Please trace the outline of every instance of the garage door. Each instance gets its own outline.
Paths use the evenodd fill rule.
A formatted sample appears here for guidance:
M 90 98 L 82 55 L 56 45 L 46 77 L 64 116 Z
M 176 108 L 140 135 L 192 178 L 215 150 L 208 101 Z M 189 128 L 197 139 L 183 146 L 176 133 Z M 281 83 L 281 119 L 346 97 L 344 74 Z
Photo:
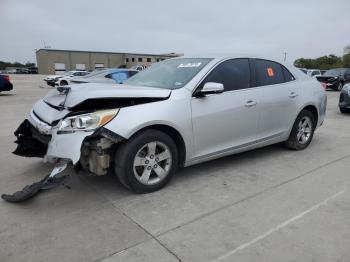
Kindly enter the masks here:
M 85 70 L 86 68 L 85 64 L 76 64 L 76 70 Z
M 96 63 L 95 65 L 95 69 L 103 69 L 104 68 L 104 64 L 102 63 Z
M 55 74 L 61 74 L 61 73 L 66 71 L 66 68 L 64 63 L 56 63 L 54 64 L 55 68 Z

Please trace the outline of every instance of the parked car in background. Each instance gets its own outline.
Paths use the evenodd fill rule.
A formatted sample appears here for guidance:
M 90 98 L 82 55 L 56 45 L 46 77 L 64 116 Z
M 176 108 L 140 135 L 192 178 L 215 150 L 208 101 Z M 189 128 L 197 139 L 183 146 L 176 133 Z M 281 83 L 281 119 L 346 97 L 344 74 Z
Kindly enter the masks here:
M 84 77 L 75 78 L 70 80 L 71 85 L 72 84 L 91 83 L 98 83 L 123 84 L 125 80 L 126 80 L 140 71 L 128 69 L 104 69 L 106 70 L 97 71 L 90 74 Z
M 327 97 L 319 82 L 306 76 L 296 68 L 267 59 L 254 57 L 235 57 L 212 58 L 179 58 L 166 60 L 156 64 L 130 78 L 117 88 L 112 85 L 91 83 L 58 88 L 50 92 L 35 104 L 27 120 L 23 122 L 16 132 L 18 147 L 14 153 L 23 156 L 39 156 L 57 165 L 50 177 L 52 180 L 70 163 L 91 173 L 104 176 L 110 171 L 114 172 L 124 186 L 138 193 L 152 192 L 161 188 L 169 182 L 179 166 L 188 166 L 236 153 L 282 142 L 289 148 L 295 150 L 305 149 L 311 143 L 314 132 L 324 121 Z M 105 72 L 103 78 L 112 79 L 112 72 Z
M 69 85 L 71 80 L 78 77 L 82 77 L 86 76 L 90 74 L 90 72 L 84 71 L 78 71 L 74 72 L 69 74 L 69 75 L 58 78 L 59 79 L 55 82 L 55 86 L 62 86 Z
M 309 69 L 306 74 L 311 77 L 315 77 L 320 76 L 322 75 L 320 70 L 316 69 Z
M 331 88 L 331 89 L 340 91 L 343 87 L 345 84 L 350 82 L 350 69 L 348 68 L 338 68 L 334 69 L 331 69 L 326 71 L 323 75 L 319 76 L 316 77 L 318 81 L 319 81 L 325 84 L 327 88 Z
M 129 69 L 140 71 L 144 70 L 148 67 L 141 65 L 135 65 L 137 66 L 133 66 Z
M 5 91 L 11 91 L 13 89 L 13 85 L 10 81 L 10 79 L 9 75 L 0 74 L 0 92 Z
M 305 74 L 307 74 L 307 69 L 305 68 L 297 68 Z
M 340 93 L 339 102 L 339 108 L 342 113 L 350 113 L 350 84 L 345 84 L 343 88 Z
M 47 84 L 53 87 L 55 86 L 55 82 L 64 77 L 69 77 L 82 76 L 88 74 L 88 72 L 84 71 L 68 71 L 61 75 L 48 75 L 44 80 Z

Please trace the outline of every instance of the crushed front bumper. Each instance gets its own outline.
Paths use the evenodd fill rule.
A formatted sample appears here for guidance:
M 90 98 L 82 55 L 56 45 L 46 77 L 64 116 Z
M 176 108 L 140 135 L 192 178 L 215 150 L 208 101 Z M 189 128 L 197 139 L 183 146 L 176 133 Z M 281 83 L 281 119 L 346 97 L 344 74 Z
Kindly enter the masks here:
M 40 157 L 51 163 L 55 163 L 61 159 L 68 159 L 75 165 L 79 161 L 81 154 L 81 149 L 84 139 L 94 133 L 93 131 L 87 132 L 81 132 L 62 134 L 57 134 L 57 126 L 53 127 L 37 118 L 32 111 L 27 120 L 24 120 L 15 132 L 17 147 L 13 153 L 20 156 L 29 157 Z
M 20 156 L 29 157 L 44 157 L 47 151 L 49 141 L 51 140 L 51 135 L 45 135 L 41 133 L 26 119 L 21 124 L 18 128 L 14 133 L 17 138 L 15 142 L 17 145 L 17 147 L 13 153 Z

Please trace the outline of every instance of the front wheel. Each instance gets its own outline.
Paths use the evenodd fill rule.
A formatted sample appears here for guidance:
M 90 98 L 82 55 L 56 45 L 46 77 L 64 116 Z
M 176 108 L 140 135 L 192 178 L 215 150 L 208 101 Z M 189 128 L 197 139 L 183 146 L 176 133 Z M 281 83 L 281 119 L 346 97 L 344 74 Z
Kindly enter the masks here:
M 146 130 L 136 135 L 129 140 L 122 142 L 115 154 L 115 172 L 118 178 L 123 185 L 137 193 L 146 193 L 158 190 L 165 186 L 170 180 L 176 171 L 178 163 L 178 155 L 177 148 L 173 140 L 166 134 L 157 130 Z
M 294 124 L 288 140 L 285 142 L 285 146 L 288 148 L 295 150 L 300 150 L 304 149 L 311 143 L 313 136 L 315 128 L 315 122 L 313 114 L 309 111 L 308 110 L 305 110 L 301 111 L 296 120 Z
M 68 82 L 63 80 L 63 81 L 60 82 L 60 86 L 64 86 L 68 85 Z

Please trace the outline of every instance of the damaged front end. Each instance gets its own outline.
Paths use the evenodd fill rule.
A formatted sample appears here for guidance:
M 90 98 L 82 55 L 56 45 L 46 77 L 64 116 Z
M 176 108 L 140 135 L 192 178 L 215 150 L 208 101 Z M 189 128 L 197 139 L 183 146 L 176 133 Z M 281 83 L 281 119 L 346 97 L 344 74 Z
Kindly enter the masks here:
M 72 165 L 83 170 L 96 175 L 106 175 L 110 166 L 112 150 L 116 143 L 122 140 L 123 138 L 106 129 L 102 128 L 104 124 L 112 119 L 112 117 L 105 119 L 106 115 L 112 115 L 104 110 L 99 119 L 95 119 L 96 113 L 93 114 L 89 119 L 86 114 L 79 116 L 74 116 L 68 117 L 60 121 L 56 126 L 52 127 L 47 126 L 43 127 L 43 122 L 37 119 L 33 122 L 32 112 L 29 118 L 22 122 L 18 129 L 15 131 L 17 147 L 13 153 L 20 156 L 29 157 L 42 157 L 45 161 L 56 164 L 50 175 L 39 181 L 25 187 L 21 190 L 11 195 L 2 195 L 3 199 L 9 202 L 21 202 L 34 196 L 43 190 L 54 188 L 62 184 L 69 175 L 61 175 L 68 165 Z M 71 125 L 67 126 L 67 121 L 74 121 L 79 121 L 77 129 Z M 79 120 L 88 121 L 94 118 L 95 122 L 92 121 L 86 126 Z M 117 114 L 117 110 L 113 110 L 113 116 Z
M 43 158 L 47 152 L 48 144 L 51 139 L 51 135 L 41 134 L 27 119 L 22 122 L 18 128 L 14 133 L 17 139 L 15 142 L 17 145 L 16 149 L 12 152 L 16 155 L 26 157 L 39 157 Z
M 117 88 L 113 86 L 101 86 L 98 91 L 94 85 L 81 85 L 76 87 L 60 87 L 52 91 L 45 97 L 36 103 L 27 119 L 23 121 L 15 132 L 17 148 L 12 153 L 25 157 L 38 157 L 43 158 L 45 162 L 54 163 L 55 167 L 51 173 L 40 181 L 26 187 L 11 195 L 2 195 L 3 199 L 10 202 L 20 202 L 32 197 L 41 191 L 61 185 L 67 176 L 62 175 L 63 170 L 70 165 L 96 175 L 106 175 L 113 161 L 112 156 L 119 142 L 124 138 L 103 127 L 114 119 L 119 112 L 120 108 L 161 101 L 169 98 L 170 90 L 163 90 L 139 88 Z

